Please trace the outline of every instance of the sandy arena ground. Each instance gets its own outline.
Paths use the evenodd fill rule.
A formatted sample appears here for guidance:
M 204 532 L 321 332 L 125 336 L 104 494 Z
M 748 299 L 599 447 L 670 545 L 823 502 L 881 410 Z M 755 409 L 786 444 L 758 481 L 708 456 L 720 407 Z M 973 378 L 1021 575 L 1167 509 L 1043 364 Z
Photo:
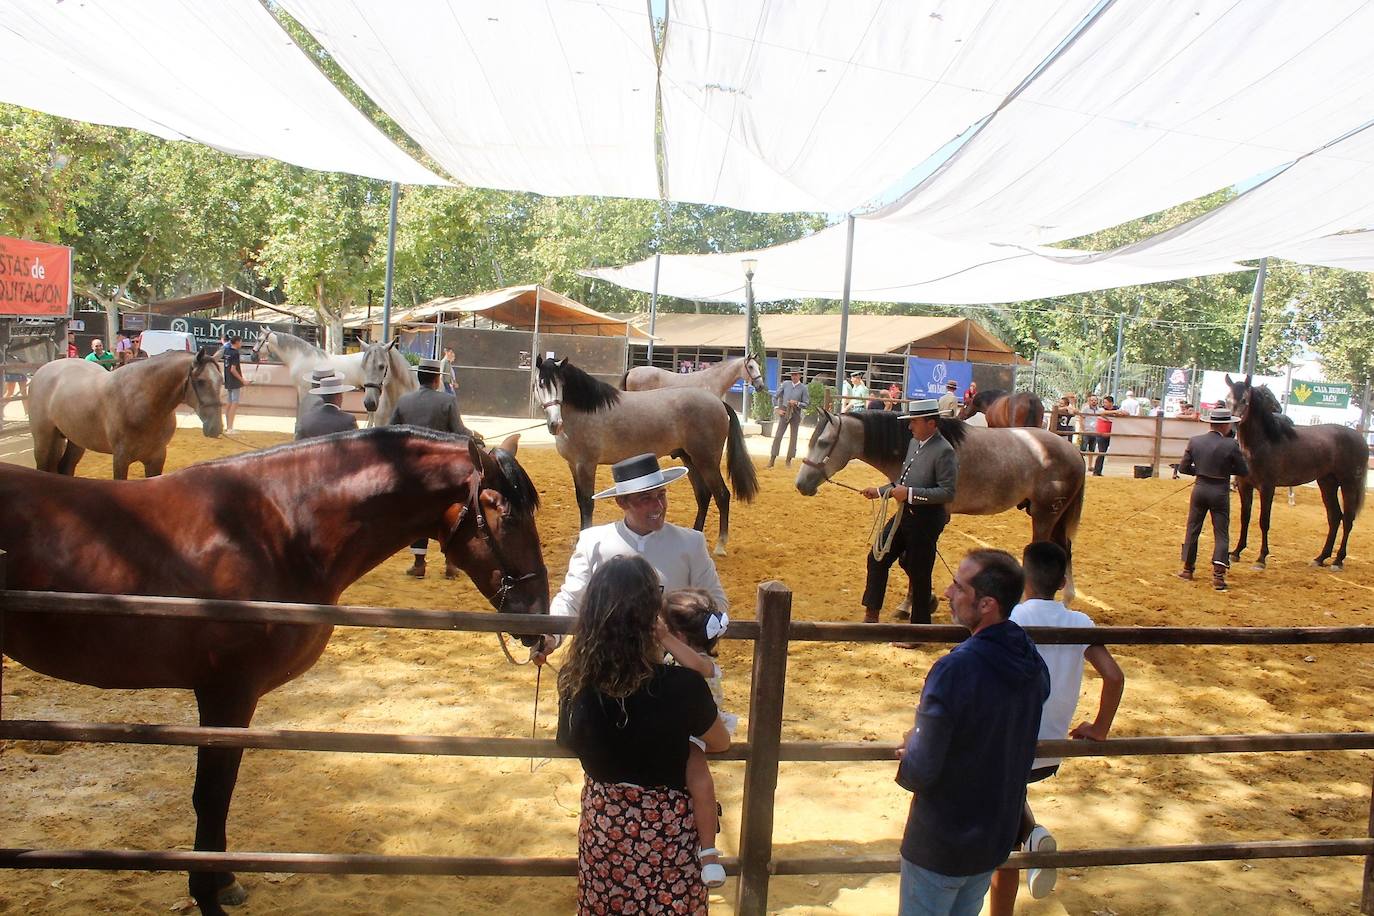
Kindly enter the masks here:
M 580 772 L 575 761 L 549 761 L 532 774 L 525 759 L 459 759 L 253 751 L 246 755 L 229 822 L 231 849 L 461 855 L 546 856 L 574 854 Z M 1315 490 L 1301 490 L 1297 506 L 1276 505 L 1271 568 L 1261 574 L 1239 564 L 1228 594 L 1174 579 L 1187 497 L 1179 482 L 1092 478 L 1077 546 L 1079 606 L 1103 625 L 1354 625 L 1371 623 L 1374 561 L 1368 517 L 1356 531 L 1347 573 L 1310 570 L 1325 525 Z M 1064 848 L 1364 835 L 1374 754 L 1301 754 L 1069 760 L 1058 777 L 1032 789 L 1032 804 Z M 489 635 L 343 629 L 311 672 L 264 698 L 254 724 L 266 727 L 515 736 L 529 735 L 534 670 L 508 666 Z M 1141 648 L 1117 651 L 1129 680 L 1115 735 L 1138 735 L 1361 730 L 1368 727 L 1374 668 L 1367 647 Z M 190 848 L 193 749 L 10 743 L 0 757 L 4 847 Z M 718 564 L 738 618 L 752 616 L 756 582 L 776 576 L 795 589 L 794 612 L 799 619 L 856 620 L 871 509 L 858 495 L 831 486 L 809 500 L 795 493 L 790 470 L 761 471 L 762 495 L 751 507 L 736 504 L 730 554 Z M 1346 914 L 1358 910 L 1361 862 L 1348 858 L 1068 870 L 1046 901 L 1020 900 L 1026 914 Z M 791 652 L 784 738 L 895 742 L 909 724 L 923 674 L 941 651 L 801 643 Z M 250 894 L 244 913 L 570 913 L 573 880 L 334 878 L 284 875 L 243 875 Z M 783 764 L 775 838 L 778 856 L 896 855 L 908 802 L 887 764 Z M 6 872 L 0 875 L 0 913 L 162 913 L 186 907 L 184 874 Z M 190 695 L 172 691 L 100 691 L 45 679 L 8 662 L 4 680 L 5 717 L 194 723 Z M 774 879 L 770 909 L 787 914 L 893 912 L 896 876 L 818 876 Z M 484 606 L 470 583 L 406 579 L 402 552 L 347 590 L 345 603 L 471 609 Z M 545 446 L 519 453 L 546 501 L 539 523 L 555 588 L 561 578 L 577 529 L 568 468 Z M 1029 534 L 1024 515 L 956 517 L 941 541 L 947 559 L 983 541 L 1018 552 Z M 726 817 L 722 848 L 737 851 L 742 763 L 714 765 Z M 180 430 L 168 469 L 245 450 L 244 445 Z M 731 641 L 722 652 L 730 708 L 745 711 L 751 644 Z M 690 488 L 673 489 L 672 521 L 690 524 Z M 537 731 L 552 735 L 555 702 L 546 682 Z M 855 486 L 877 481 L 877 472 L 857 464 L 840 477 Z M 80 473 L 107 478 L 109 457 L 88 454 Z M 1078 717 L 1094 710 L 1099 682 L 1088 676 Z M 258 447 L 285 440 L 281 434 L 248 432 L 238 437 Z M 732 913 L 733 879 L 713 901 L 717 913 Z M 949 577 L 937 566 L 937 590 Z

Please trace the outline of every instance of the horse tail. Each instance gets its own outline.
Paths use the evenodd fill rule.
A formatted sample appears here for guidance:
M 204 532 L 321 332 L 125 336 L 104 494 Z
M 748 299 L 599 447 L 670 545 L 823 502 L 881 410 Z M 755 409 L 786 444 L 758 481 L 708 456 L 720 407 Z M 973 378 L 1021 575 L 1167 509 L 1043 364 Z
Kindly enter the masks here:
M 728 403 L 721 402 L 729 415 L 729 433 L 727 447 L 727 470 L 735 497 L 747 503 L 752 502 L 759 489 L 756 469 L 746 447 L 742 430 L 737 413 Z
M 1024 426 L 1036 428 L 1044 428 L 1045 407 L 1041 398 L 1031 391 L 1027 396 L 1027 411 Z
M 1071 603 L 1076 593 L 1073 574 L 1073 564 L 1072 543 L 1080 523 L 1086 489 L 1084 480 L 1080 478 L 1077 492 L 1073 495 L 1051 531 L 1050 539 L 1064 549 L 1068 559 L 1066 572 L 1065 603 Z
M 627 387 L 628 377 L 633 367 L 627 370 L 622 376 L 619 387 L 623 391 L 629 390 Z

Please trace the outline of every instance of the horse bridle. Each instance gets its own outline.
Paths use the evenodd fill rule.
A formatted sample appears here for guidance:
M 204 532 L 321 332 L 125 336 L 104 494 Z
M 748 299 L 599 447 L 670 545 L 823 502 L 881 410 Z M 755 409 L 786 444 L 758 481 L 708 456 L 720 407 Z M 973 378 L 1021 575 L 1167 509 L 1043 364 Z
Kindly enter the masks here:
M 382 390 L 389 376 L 391 366 L 390 355 L 388 352 L 385 357 L 384 369 L 381 382 L 364 381 L 363 386 L 364 390 L 371 388 L 377 389 L 377 395 L 380 400 Z
M 517 584 L 538 577 L 537 571 L 513 577 L 509 572 L 509 566 L 497 540 L 492 534 L 480 505 L 480 494 L 483 488 L 483 475 L 479 468 L 474 468 L 471 480 L 471 493 L 456 522 L 441 541 L 441 551 L 447 555 L 449 545 L 462 527 L 469 514 L 473 516 L 478 538 L 487 541 L 501 575 L 500 584 L 495 595 L 497 612 L 502 613 L 507 595 Z
M 829 418 L 836 426 L 836 435 L 820 462 L 813 461 L 808 457 L 802 459 L 802 464 L 820 472 L 825 481 L 833 483 L 825 468 L 839 442 L 841 427 L 839 418 L 830 414 Z
M 259 338 L 251 352 L 255 362 L 258 361 L 262 347 L 267 344 L 274 332 L 269 330 Z

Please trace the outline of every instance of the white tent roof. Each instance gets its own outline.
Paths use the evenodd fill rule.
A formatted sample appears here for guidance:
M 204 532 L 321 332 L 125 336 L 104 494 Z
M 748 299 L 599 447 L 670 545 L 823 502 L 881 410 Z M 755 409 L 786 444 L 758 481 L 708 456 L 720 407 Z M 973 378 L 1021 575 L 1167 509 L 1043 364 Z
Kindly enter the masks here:
M 1261 174 L 1310 152 L 1374 116 L 1374 55 L 1368 54 L 1368 37 L 1374 33 L 1374 4 L 1359 0 L 1294 3 L 1287 0 L 1195 0 L 1187 3 L 1119 0 L 1103 8 L 1100 17 L 930 177 L 883 215 L 945 237 L 1037 244 L 1068 239 L 1146 215 Z M 1239 251 L 1224 251 L 1223 257 L 1243 257 Z
M 1102 264 L 1074 264 L 1056 260 L 1065 250 L 1044 248 L 1028 250 L 1015 247 L 937 239 L 901 225 L 859 220 L 855 227 L 851 297 L 855 300 L 958 304 L 1009 302 L 1246 269 L 1223 258 L 1160 265 L 1145 259 L 1121 258 Z M 758 301 L 803 298 L 841 299 L 847 228 L 841 223 L 797 241 L 754 252 L 713 255 L 664 255 L 661 260 L 658 288 L 662 294 L 703 301 L 744 302 L 744 281 L 741 256 L 758 258 L 753 287 Z M 583 271 L 584 275 L 645 292 L 653 290 L 654 258 L 623 267 Z
M 258 0 L 217 0 L 213 3 L 187 3 L 182 0 L 144 0 L 134 3 L 0 1 L 0 38 L 5 54 L 5 76 L 0 82 L 0 100 L 68 118 L 141 130 L 167 139 L 192 140 L 239 156 L 266 156 L 317 170 L 343 172 L 413 184 L 446 184 L 406 154 L 356 110 L 292 41 Z

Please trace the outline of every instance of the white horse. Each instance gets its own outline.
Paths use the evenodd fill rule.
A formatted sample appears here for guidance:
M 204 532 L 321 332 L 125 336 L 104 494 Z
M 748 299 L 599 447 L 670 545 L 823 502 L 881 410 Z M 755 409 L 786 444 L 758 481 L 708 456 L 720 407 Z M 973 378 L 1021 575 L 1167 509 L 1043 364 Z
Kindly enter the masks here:
M 403 394 L 418 388 L 418 382 L 394 340 L 388 344 L 370 344 L 356 354 L 332 355 L 302 338 L 280 331 L 262 330 L 252 350 L 256 360 L 264 350 L 274 360 L 286 366 L 298 391 L 298 415 L 308 402 L 311 371 L 321 368 L 330 368 L 342 375 L 346 383 L 364 390 L 364 406 L 368 410 L 370 425 L 384 425 L 390 418 L 396 403 Z
M 756 391 L 768 391 L 758 360 L 751 353 L 714 364 L 705 369 L 687 373 L 677 373 L 650 366 L 635 367 L 626 372 L 622 380 L 621 388 L 626 391 L 642 391 L 678 387 L 701 387 L 712 391 L 723 398 L 736 381 L 741 379 L 753 385 Z

